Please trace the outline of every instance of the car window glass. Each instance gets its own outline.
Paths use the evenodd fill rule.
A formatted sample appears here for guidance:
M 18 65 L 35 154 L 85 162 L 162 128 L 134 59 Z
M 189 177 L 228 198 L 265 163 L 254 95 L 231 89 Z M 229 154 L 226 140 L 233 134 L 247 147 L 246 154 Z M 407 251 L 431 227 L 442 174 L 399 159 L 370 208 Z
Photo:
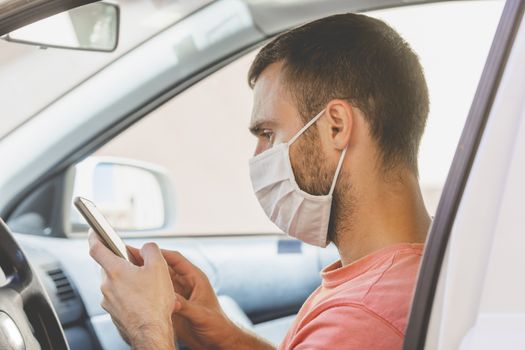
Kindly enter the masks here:
M 267 219 L 253 194 L 248 173 L 248 161 L 254 152 L 255 140 L 247 130 L 251 110 L 252 94 L 247 84 L 246 75 L 250 64 L 256 54 L 256 50 L 247 54 L 193 86 L 150 114 L 97 151 L 93 156 L 107 156 L 129 158 L 160 165 L 169 171 L 174 187 L 174 209 L 175 234 L 233 234 L 278 233 L 278 229 Z M 399 31 L 420 57 L 428 83 L 431 103 L 429 118 L 420 149 L 420 181 L 425 202 L 432 216 L 435 210 L 487 56 L 503 5 L 502 1 L 466 1 L 402 7 L 371 12 L 367 14 L 384 20 Z M 465 26 L 465 17 L 469 17 L 469 26 Z
M 139 45 L 144 41 L 156 35 L 179 21 L 196 10 L 208 4 L 211 0 L 174 1 L 154 0 L 136 0 L 132 1 L 116 1 L 120 10 L 119 42 L 115 52 L 107 53 L 57 49 L 50 48 L 44 49 L 37 46 L 24 45 L 0 40 L 0 104 L 2 108 L 2 123 L 0 123 L 0 139 L 37 114 L 48 105 L 91 76 Z
M 396 29 L 417 53 L 423 66 L 429 90 L 430 100 L 430 111 L 419 154 L 419 176 L 425 202 L 431 214 L 435 212 L 444 183 L 483 68 L 504 5 L 504 1 L 477 1 L 471 2 L 464 1 L 460 2 L 440 3 L 370 12 L 370 14 L 384 20 Z M 468 26 L 464 21 L 468 16 Z

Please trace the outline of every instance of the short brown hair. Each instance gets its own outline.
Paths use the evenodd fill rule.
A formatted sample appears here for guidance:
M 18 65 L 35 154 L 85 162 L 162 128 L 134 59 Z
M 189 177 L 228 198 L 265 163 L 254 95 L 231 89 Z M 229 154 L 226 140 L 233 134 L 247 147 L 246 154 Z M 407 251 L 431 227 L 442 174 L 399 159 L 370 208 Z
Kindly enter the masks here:
M 262 48 L 251 65 L 248 75 L 249 86 L 253 88 L 260 74 L 272 63 L 283 62 L 283 75 L 284 81 L 292 96 L 305 123 L 324 108 L 329 101 L 337 98 L 347 100 L 363 112 L 371 130 L 372 135 L 378 143 L 384 167 L 389 168 L 394 167 L 401 161 L 417 174 L 417 156 L 420 142 L 425 126 L 429 109 L 428 91 L 422 68 L 417 55 L 396 31 L 380 20 L 359 14 L 348 13 L 323 18 L 306 24 L 279 35 Z

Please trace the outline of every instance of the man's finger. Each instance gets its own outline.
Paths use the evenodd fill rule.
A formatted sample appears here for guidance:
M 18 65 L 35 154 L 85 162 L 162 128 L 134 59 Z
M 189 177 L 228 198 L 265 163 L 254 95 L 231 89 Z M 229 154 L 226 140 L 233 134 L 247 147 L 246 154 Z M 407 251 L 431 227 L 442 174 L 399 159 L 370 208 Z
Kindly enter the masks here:
M 106 271 L 110 268 L 119 264 L 120 264 L 122 259 L 117 256 L 110 250 L 104 245 L 95 232 L 90 231 L 88 239 L 89 245 L 89 253 L 94 260 Z
M 189 301 L 178 293 L 175 293 L 175 298 L 174 313 L 178 315 L 188 319 L 191 322 L 194 317 L 198 316 L 197 311 L 198 313 L 198 309 L 197 307 L 193 305 L 193 303 Z
M 157 244 L 152 242 L 148 242 L 150 243 L 143 244 L 145 245 L 141 248 L 140 253 L 144 261 L 144 266 L 148 266 L 154 264 L 161 263 L 165 263 L 165 261 Z
M 175 273 L 182 275 L 186 275 L 193 274 L 197 272 L 200 273 L 200 270 L 181 254 L 180 252 L 176 251 L 165 250 L 161 250 L 162 254 L 168 265 L 172 268 Z
M 191 289 L 192 283 L 192 282 L 187 280 L 184 276 L 174 273 L 172 269 L 170 267 L 170 275 L 174 289 L 175 292 L 182 295 L 187 298 L 191 293 L 192 287 Z
M 140 249 L 127 245 L 126 246 L 127 250 L 129 254 L 128 254 L 130 258 L 131 262 L 138 266 L 142 266 L 144 265 L 144 261 L 141 255 L 140 250 Z

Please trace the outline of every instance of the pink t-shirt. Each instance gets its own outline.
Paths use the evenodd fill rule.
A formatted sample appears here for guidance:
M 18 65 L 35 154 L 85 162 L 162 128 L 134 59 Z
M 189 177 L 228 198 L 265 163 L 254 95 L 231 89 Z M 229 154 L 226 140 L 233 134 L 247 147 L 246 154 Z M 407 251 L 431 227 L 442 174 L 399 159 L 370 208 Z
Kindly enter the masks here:
M 402 348 L 409 309 L 411 302 L 423 248 L 423 244 L 411 243 L 402 243 L 386 247 L 370 254 L 344 267 L 338 261 L 328 266 L 321 272 L 322 284 L 308 299 L 302 307 L 279 350 L 333 349 L 342 349 L 393 350 Z

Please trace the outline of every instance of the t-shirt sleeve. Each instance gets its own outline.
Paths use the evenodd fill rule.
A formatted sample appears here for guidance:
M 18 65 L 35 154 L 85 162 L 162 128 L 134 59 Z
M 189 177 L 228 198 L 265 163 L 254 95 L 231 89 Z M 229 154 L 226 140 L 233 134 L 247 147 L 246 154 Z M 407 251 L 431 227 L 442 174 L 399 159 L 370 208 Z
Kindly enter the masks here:
M 289 344 L 282 344 L 281 349 L 292 350 L 335 349 L 360 350 L 364 349 L 371 350 L 392 350 L 401 349 L 403 341 L 403 334 L 385 320 L 375 313 L 359 305 L 355 306 L 344 305 L 342 306 L 333 306 L 323 311 L 299 329 L 297 333 L 288 340 Z

